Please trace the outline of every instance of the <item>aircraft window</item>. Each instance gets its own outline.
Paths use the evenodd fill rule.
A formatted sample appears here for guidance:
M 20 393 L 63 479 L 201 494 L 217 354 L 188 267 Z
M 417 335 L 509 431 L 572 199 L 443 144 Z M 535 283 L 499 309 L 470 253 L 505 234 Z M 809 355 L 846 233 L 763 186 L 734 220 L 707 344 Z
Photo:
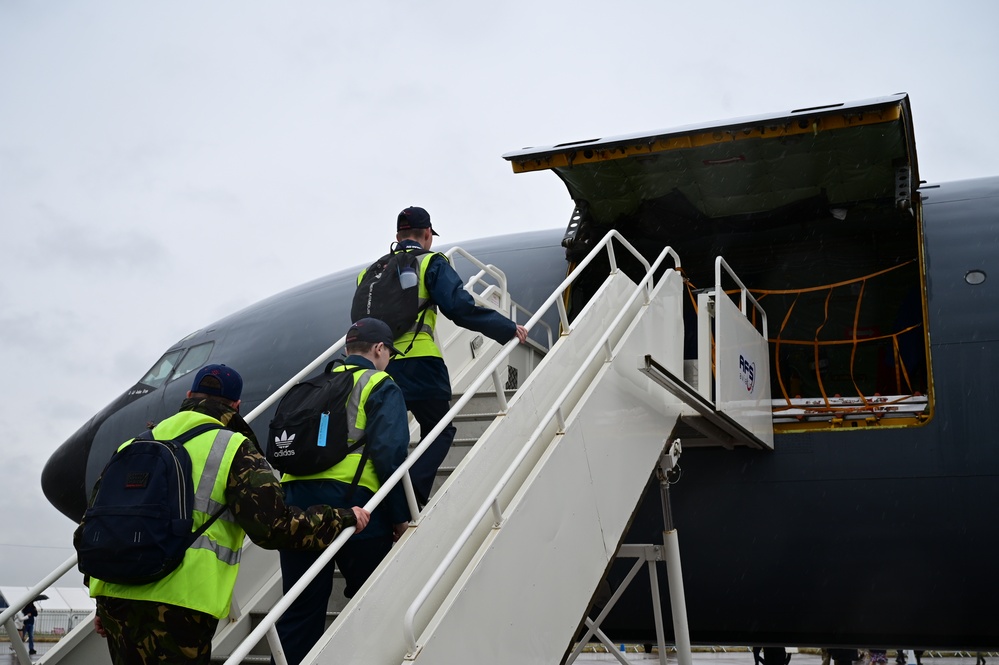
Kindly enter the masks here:
M 984 271 L 980 270 L 972 270 L 965 274 L 965 281 L 970 285 L 978 285 L 983 283 L 986 279 L 986 275 Z
M 215 342 L 207 342 L 193 347 L 189 349 L 183 359 L 175 369 L 171 380 L 179 378 L 202 367 L 210 355 Z
M 180 350 L 171 351 L 167 353 L 159 359 L 140 381 L 140 383 L 155 388 L 165 383 L 177 363 L 180 359 L 184 351 Z

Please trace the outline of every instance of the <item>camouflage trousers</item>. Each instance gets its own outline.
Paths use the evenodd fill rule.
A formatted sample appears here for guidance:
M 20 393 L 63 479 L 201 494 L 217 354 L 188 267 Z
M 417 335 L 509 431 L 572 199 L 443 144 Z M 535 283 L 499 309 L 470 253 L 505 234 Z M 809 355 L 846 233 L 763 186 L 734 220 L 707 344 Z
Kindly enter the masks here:
M 211 641 L 217 628 L 218 620 L 209 614 L 172 605 L 148 601 L 130 600 L 106 597 L 97 597 L 97 614 L 107 634 L 108 645 L 113 665 L 151 665 L 157 663 L 189 663 L 203 665 L 210 665 Z

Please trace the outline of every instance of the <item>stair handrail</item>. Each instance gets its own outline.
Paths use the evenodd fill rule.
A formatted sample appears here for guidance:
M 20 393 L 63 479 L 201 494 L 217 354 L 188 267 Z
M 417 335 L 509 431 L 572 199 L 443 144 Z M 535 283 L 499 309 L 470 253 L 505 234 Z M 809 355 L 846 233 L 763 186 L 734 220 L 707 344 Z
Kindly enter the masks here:
M 75 553 L 58 566 L 39 582 L 29 589 L 25 595 L 17 601 L 12 603 L 0 613 L 0 624 L 6 628 L 8 636 L 15 635 L 13 617 L 33 601 L 39 595 L 69 571 L 77 562 L 77 556 Z M 18 662 L 22 662 L 22 658 L 18 654 Z
M 495 308 L 495 303 L 489 301 L 489 295 L 495 291 L 499 291 L 500 295 L 499 309 L 506 312 L 509 319 L 518 322 L 517 312 L 525 314 L 530 318 L 533 313 L 510 299 L 505 272 L 492 264 L 484 264 L 460 247 L 453 247 L 444 253 L 450 259 L 455 254 L 459 254 L 481 270 L 465 282 L 465 287 L 476 302 L 484 306 Z M 540 347 L 532 339 L 532 344 L 541 348 L 550 349 L 555 342 L 551 325 L 541 319 L 537 323 L 545 329 L 547 342 L 547 347 Z M 499 284 L 489 284 L 481 279 L 484 274 L 490 274 Z M 474 291 L 472 287 L 477 281 L 487 285 L 480 293 Z
M 614 319 L 594 345 L 592 350 L 542 419 L 532 435 L 524 445 L 481 505 L 405 613 L 403 629 L 410 656 L 415 655 L 417 647 L 414 625 L 415 616 L 455 559 L 487 512 L 493 509 L 497 524 L 502 523 L 502 513 L 497 503 L 499 495 L 540 437 L 541 433 L 552 419 L 557 419 L 560 430 L 564 430 L 565 424 L 560 408 L 578 381 L 601 351 L 609 352 L 608 340 L 639 295 L 645 293 L 647 304 L 655 271 L 669 255 L 674 259 L 674 270 L 681 267 L 679 255 L 668 245 L 651 265 L 641 257 L 646 267 L 646 274 L 637 285 Z M 558 296 L 571 282 L 570 278 L 587 265 L 592 256 L 602 248 L 602 240 L 552 295 Z M 634 252 L 629 243 L 612 230 L 604 237 L 608 244 L 613 233 Z M 534 316 L 538 317 L 550 307 L 550 297 Z M 427 438 L 431 440 L 436 435 L 432 432 Z
M 722 285 L 722 273 L 723 269 L 736 283 L 740 289 L 740 309 L 742 314 L 748 319 L 747 306 L 747 299 L 760 314 L 761 316 L 763 328 L 763 338 L 768 340 L 768 331 L 767 316 L 766 312 L 749 290 L 721 255 L 716 257 L 715 266 L 715 297 L 718 302 L 725 294 Z
M 505 312 L 510 308 L 510 296 L 507 287 L 507 279 L 504 271 L 492 264 L 485 264 L 459 246 L 453 246 L 443 253 L 450 260 L 456 255 L 463 257 L 479 269 L 478 273 L 472 276 L 466 281 L 465 286 L 470 289 L 473 283 L 480 282 L 489 286 L 487 282 L 482 281 L 481 277 L 485 274 L 489 274 L 498 284 L 501 296 L 500 309 Z M 476 292 L 472 291 L 473 297 Z
M 245 422 L 250 423 L 280 399 L 295 385 L 305 379 L 317 369 L 331 358 L 334 354 L 345 346 L 346 335 L 344 335 L 326 350 L 287 381 L 259 404 L 244 417 Z

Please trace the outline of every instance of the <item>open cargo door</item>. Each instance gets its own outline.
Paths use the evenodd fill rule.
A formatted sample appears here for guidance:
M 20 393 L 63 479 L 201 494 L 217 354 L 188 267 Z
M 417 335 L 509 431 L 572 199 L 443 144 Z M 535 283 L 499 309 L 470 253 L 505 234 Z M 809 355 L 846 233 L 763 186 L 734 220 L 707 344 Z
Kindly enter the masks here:
M 571 267 L 607 229 L 616 229 L 646 256 L 654 256 L 667 244 L 684 257 L 684 274 L 690 295 L 685 305 L 685 360 L 697 360 L 698 293 L 714 284 L 714 258 L 722 255 L 769 317 L 767 373 L 757 364 L 753 375 L 767 375 L 774 432 L 922 424 L 931 416 L 933 403 L 926 318 L 926 291 L 918 172 L 908 95 L 901 94 L 871 100 L 794 110 L 782 113 L 517 151 L 504 155 L 518 173 L 552 169 L 565 184 L 576 206 L 562 241 Z M 699 372 L 701 394 L 726 401 L 729 365 L 721 362 Z M 579 312 L 595 290 L 582 278 L 569 296 L 569 313 Z M 594 265 L 594 286 L 601 266 Z M 636 269 L 622 260 L 623 271 Z

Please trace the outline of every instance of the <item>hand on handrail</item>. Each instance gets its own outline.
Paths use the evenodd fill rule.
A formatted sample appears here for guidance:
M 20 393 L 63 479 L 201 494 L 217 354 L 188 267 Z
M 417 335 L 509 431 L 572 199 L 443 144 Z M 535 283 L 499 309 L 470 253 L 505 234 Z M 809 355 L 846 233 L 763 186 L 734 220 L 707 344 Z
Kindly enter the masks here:
M 523 326 L 518 324 L 516 327 L 516 331 L 515 334 L 519 341 L 522 343 L 526 342 L 528 334 L 528 330 Z
M 366 527 L 370 519 L 370 512 L 359 506 L 353 506 L 352 510 L 355 516 L 356 520 L 355 532 L 359 533 Z

